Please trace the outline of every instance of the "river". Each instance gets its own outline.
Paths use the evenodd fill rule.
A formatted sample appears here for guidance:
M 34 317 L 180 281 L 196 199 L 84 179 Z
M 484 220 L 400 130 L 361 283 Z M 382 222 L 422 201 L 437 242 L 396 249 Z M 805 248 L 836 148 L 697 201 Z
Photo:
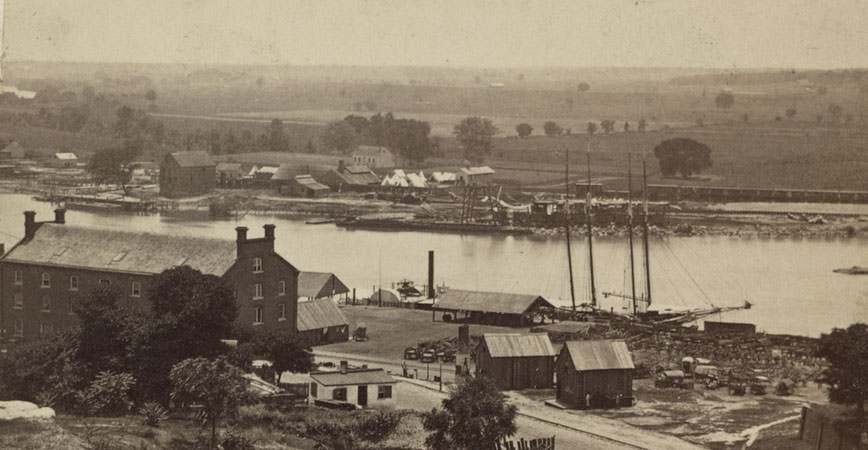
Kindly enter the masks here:
M 301 270 L 334 272 L 361 297 L 370 295 L 374 286 L 380 283 L 385 287 L 404 277 L 422 283 L 427 279 L 427 251 L 435 250 L 435 283 L 463 289 L 540 294 L 556 304 L 569 305 L 570 299 L 565 240 L 532 236 L 470 235 L 422 232 L 345 230 L 331 224 L 311 225 L 278 217 L 248 216 L 238 220 L 181 219 L 156 215 L 141 216 L 119 213 L 97 213 L 72 210 L 67 213 L 67 225 L 88 227 L 234 239 L 236 226 L 247 225 L 251 237 L 261 236 L 263 223 L 276 223 L 276 246 L 279 253 Z M 752 309 L 712 316 L 710 320 L 754 322 L 761 331 L 813 336 L 859 321 L 868 321 L 868 276 L 836 274 L 832 269 L 857 265 L 868 266 L 868 238 L 753 238 L 718 236 L 686 237 L 669 236 L 650 240 L 651 282 L 655 309 L 677 309 L 740 305 L 747 299 L 755 305 Z M 594 242 L 596 283 L 601 306 L 620 311 L 627 306 L 617 297 L 604 298 L 602 291 L 630 291 L 628 249 L 625 239 L 597 238 Z M 23 236 L 23 210 L 37 210 L 37 220 L 52 220 L 52 206 L 24 195 L 0 194 L 0 240 L 9 248 Z M 587 241 L 579 237 L 572 244 L 577 303 L 589 301 Z M 644 292 L 641 245 L 636 241 L 637 292 Z

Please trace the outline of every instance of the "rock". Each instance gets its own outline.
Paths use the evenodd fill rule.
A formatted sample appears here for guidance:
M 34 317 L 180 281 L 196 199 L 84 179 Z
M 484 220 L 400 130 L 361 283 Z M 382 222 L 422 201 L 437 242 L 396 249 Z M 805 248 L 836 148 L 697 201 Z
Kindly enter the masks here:
M 31 402 L 19 401 L 0 401 L 0 420 L 9 420 L 18 418 L 31 419 L 49 419 L 55 417 L 55 412 L 52 408 L 44 407 L 41 408 Z

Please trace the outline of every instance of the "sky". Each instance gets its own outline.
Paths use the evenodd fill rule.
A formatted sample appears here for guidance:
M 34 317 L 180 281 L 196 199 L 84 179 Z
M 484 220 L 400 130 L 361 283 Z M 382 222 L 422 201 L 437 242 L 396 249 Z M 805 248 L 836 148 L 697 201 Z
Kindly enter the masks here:
M 864 0 L 496 0 L 382 0 L 5 0 L 4 47 L 8 59 L 113 62 L 485 67 L 679 67 L 702 68 L 843 68 L 868 67 L 868 1 Z

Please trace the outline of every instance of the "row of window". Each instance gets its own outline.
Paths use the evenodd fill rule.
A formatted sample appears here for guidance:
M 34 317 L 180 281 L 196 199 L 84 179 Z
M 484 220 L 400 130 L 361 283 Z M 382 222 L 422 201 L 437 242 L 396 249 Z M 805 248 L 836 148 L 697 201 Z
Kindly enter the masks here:
M 341 387 L 332 389 L 332 400 L 341 401 L 347 401 L 347 387 Z M 392 398 L 392 385 L 379 385 L 377 397 L 379 399 L 387 399 Z M 316 398 L 318 395 L 318 385 L 315 383 L 311 383 L 310 392 L 312 397 Z M 367 385 L 362 385 L 358 386 L 358 390 L 367 389 Z
M 137 281 L 132 281 L 131 284 L 130 297 L 141 297 L 141 282 Z M 79 276 L 68 276 L 68 290 L 73 291 L 79 291 Z M 41 278 L 41 282 L 40 286 L 43 288 L 51 288 L 51 273 L 43 272 Z M 23 284 L 23 272 L 17 269 L 14 273 L 14 284 L 20 286 Z M 111 285 L 111 281 L 107 279 L 102 279 L 98 282 L 102 285 L 109 286 Z
M 254 288 L 253 299 L 256 300 L 263 299 L 264 297 L 263 291 L 263 287 L 262 283 L 255 283 Z M 282 296 L 286 295 L 286 282 L 281 280 L 278 285 L 278 295 Z M 238 297 L 236 291 L 235 297 Z
M 254 310 L 254 325 L 264 323 L 263 307 L 255 307 Z M 278 305 L 279 311 L 278 320 L 281 321 L 286 320 L 286 304 L 283 303 Z
M 20 338 L 24 336 L 24 323 L 22 319 L 15 319 L 13 323 L 13 337 L 16 337 Z M 39 332 L 40 336 L 46 336 L 50 335 L 54 333 L 54 325 L 51 323 L 39 323 Z
M 24 304 L 23 299 L 23 294 L 19 292 L 15 292 L 13 296 L 13 309 L 23 309 Z M 45 312 L 51 312 L 52 308 L 52 301 L 51 297 L 47 295 L 42 295 L 41 310 Z M 68 298 L 66 302 L 66 309 L 67 313 L 72 314 L 74 313 L 74 298 Z

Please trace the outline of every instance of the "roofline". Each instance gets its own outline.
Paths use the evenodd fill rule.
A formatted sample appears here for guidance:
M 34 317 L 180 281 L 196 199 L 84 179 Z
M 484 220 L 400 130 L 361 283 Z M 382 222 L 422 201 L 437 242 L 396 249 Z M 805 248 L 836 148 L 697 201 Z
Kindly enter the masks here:
M 317 380 L 311 375 L 312 379 L 319 384 L 325 386 L 344 386 L 367 385 L 378 385 L 393 384 L 397 384 L 398 382 L 397 380 L 377 382 L 355 383 L 340 383 L 330 384 L 321 382 Z
M 0 262 L 7 263 L 11 263 L 32 266 L 71 269 L 84 270 L 96 272 L 104 272 L 149 276 L 157 275 L 163 272 L 140 272 L 124 270 L 110 269 L 109 268 L 103 269 L 85 266 L 80 266 L 60 264 L 29 261 L 14 259 L 4 258 Z M 173 266 L 163 270 L 167 270 L 177 266 Z

